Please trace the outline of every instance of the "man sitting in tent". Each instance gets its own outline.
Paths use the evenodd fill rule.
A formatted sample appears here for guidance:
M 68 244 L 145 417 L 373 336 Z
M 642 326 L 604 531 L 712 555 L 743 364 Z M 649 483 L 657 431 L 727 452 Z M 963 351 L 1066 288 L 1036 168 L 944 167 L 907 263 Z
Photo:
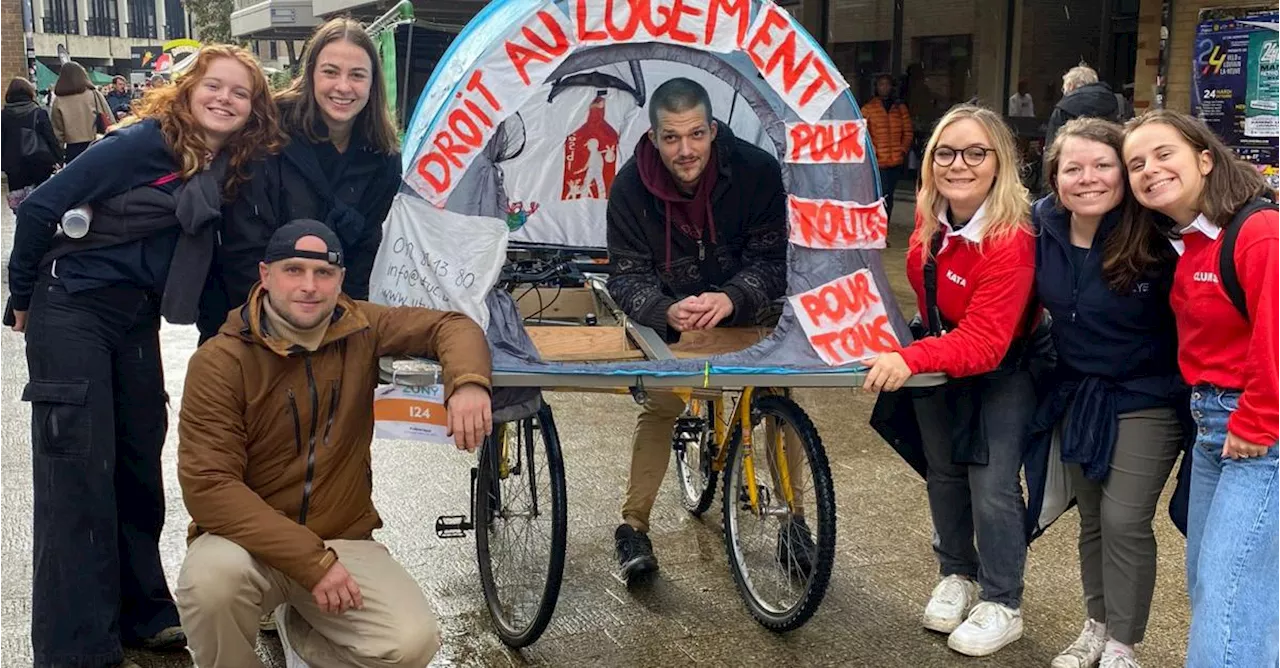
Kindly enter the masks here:
M 609 292 L 629 317 L 662 333 L 668 341 L 678 340 L 680 332 L 726 326 L 767 324 L 778 315 L 773 303 L 785 293 L 787 245 L 785 192 L 778 163 L 766 151 L 733 136 L 729 128 L 714 121 L 708 91 L 692 80 L 676 77 L 657 88 L 648 106 L 651 128 L 613 181 L 607 208 L 607 243 L 615 271 L 608 283 Z M 668 464 L 673 428 L 685 405 L 675 394 L 652 392 L 645 403 L 633 437 L 633 452 L 622 523 L 614 534 L 623 579 L 657 571 L 658 566 L 648 535 L 650 513 Z M 791 524 L 806 542 L 800 562 L 812 552 L 812 541 L 799 522 Z

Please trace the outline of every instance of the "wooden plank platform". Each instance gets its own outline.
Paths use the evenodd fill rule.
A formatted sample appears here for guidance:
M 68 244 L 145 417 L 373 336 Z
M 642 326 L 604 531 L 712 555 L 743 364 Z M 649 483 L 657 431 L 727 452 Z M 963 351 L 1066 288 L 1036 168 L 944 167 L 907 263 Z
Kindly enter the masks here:
M 644 354 L 629 340 L 623 327 L 602 326 L 586 327 L 562 326 L 527 326 L 526 329 L 543 359 L 547 361 L 613 361 L 645 359 Z M 676 357 L 685 359 L 707 357 L 746 349 L 766 337 L 771 330 L 767 328 L 721 328 L 683 333 L 680 341 L 670 347 Z

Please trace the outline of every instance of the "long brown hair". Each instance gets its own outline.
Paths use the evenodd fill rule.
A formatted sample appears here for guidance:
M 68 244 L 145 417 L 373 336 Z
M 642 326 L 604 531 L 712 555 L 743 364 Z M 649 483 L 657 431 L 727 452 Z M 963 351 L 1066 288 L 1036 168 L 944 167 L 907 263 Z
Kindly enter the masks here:
M 953 123 L 965 119 L 975 120 L 982 127 L 990 140 L 998 162 L 994 181 L 988 195 L 986 212 L 988 219 L 983 228 L 983 241 L 1004 239 L 1022 230 L 1027 230 L 1030 210 L 1028 191 L 1020 180 L 1018 154 L 1012 133 L 1001 117 L 991 110 L 973 105 L 961 104 L 953 107 L 939 120 L 926 145 L 924 158 L 921 162 L 920 187 L 917 196 L 917 208 L 923 220 L 914 235 L 922 250 L 922 255 L 927 261 L 930 251 L 930 241 L 941 225 L 936 211 L 945 199 L 935 186 L 933 154 L 942 132 Z
M 1104 242 L 1102 259 L 1103 275 L 1114 292 L 1123 294 L 1129 290 L 1135 282 L 1147 275 L 1155 265 L 1174 259 L 1172 248 L 1166 239 L 1168 231 L 1157 229 L 1155 222 L 1144 217 L 1129 187 L 1128 179 L 1122 175 L 1123 198 L 1120 204 L 1120 222 Z M 1096 142 L 1112 149 L 1116 156 L 1116 168 L 1123 171 L 1123 152 L 1124 130 L 1119 124 L 1099 118 L 1079 118 L 1067 122 L 1059 131 L 1053 143 L 1045 153 L 1044 177 L 1051 187 L 1058 207 L 1063 208 L 1056 178 L 1064 144 L 1069 139 L 1074 138 Z
M 384 73 L 375 45 L 361 24 L 349 18 L 340 17 L 332 19 L 318 28 L 309 39 L 304 49 L 302 70 L 288 88 L 276 94 L 276 101 L 281 110 L 283 129 L 290 134 L 300 133 L 313 143 L 321 143 L 329 140 L 316 132 L 317 125 L 323 123 L 323 117 L 315 98 L 314 74 L 317 68 L 319 55 L 328 44 L 344 40 L 364 50 L 371 61 L 371 83 L 368 101 L 355 120 L 353 131 L 359 133 L 378 153 L 393 154 L 398 151 L 399 143 L 396 125 L 388 109 Z
M 95 88 L 89 78 L 85 69 L 78 63 L 71 61 L 62 65 L 54 89 L 55 95 L 60 97 L 76 95 Z
M 283 142 L 278 120 L 278 112 L 269 93 L 269 85 L 256 58 L 243 48 L 231 45 L 212 45 L 201 48 L 192 67 L 176 79 L 176 85 L 152 88 L 143 99 L 132 105 L 134 120 L 153 118 L 158 121 L 167 143 L 180 160 L 182 179 L 189 179 L 206 167 L 211 153 L 192 114 L 190 103 L 192 91 L 200 82 L 213 62 L 223 58 L 235 59 L 249 71 L 251 86 L 251 110 L 245 126 L 224 145 L 222 150 L 230 152 L 227 179 L 223 187 L 224 198 L 231 199 L 238 185 L 248 179 L 247 165 L 256 158 L 279 150 Z
M 1196 153 L 1208 152 L 1213 166 L 1206 176 L 1197 204 L 1198 212 L 1218 227 L 1225 227 L 1238 210 L 1255 198 L 1276 196 L 1262 175 L 1250 164 L 1241 159 L 1229 148 L 1198 118 L 1169 109 L 1155 109 L 1130 120 L 1125 126 L 1126 135 L 1143 126 L 1152 123 L 1162 123 L 1175 129 Z

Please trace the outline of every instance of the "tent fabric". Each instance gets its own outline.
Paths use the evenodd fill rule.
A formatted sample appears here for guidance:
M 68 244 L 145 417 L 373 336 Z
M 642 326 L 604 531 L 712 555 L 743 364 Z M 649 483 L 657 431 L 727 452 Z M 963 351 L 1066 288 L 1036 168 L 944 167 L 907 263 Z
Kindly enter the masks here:
M 880 200 L 878 175 L 868 136 L 860 131 L 842 160 L 796 157 L 794 127 L 861 122 L 859 107 L 827 55 L 786 13 L 767 1 L 682 0 L 690 16 L 709 16 L 715 7 L 750 7 L 736 46 L 727 44 L 723 26 L 706 28 L 704 44 L 684 45 L 637 29 L 631 41 L 581 44 L 582 35 L 605 35 L 627 22 L 626 9 L 647 6 L 622 0 L 507 0 L 489 3 L 450 45 L 419 100 L 405 135 L 403 197 L 425 199 L 456 213 L 506 219 L 512 243 L 546 243 L 603 248 L 606 197 L 597 192 L 602 168 L 606 177 L 621 166 L 649 125 L 645 103 L 656 87 L 673 76 L 691 76 L 709 89 L 715 117 L 780 159 L 786 191 L 794 197 L 868 204 Z M 789 301 L 773 334 L 747 350 L 709 358 L 634 362 L 554 363 L 541 361 L 511 295 L 495 289 L 477 297 L 489 311 L 487 331 L 496 371 L 645 376 L 750 373 L 759 374 L 846 373 L 864 368 L 858 364 L 830 367 L 815 349 Z M 805 293 L 867 269 L 897 341 L 910 341 L 876 249 L 814 248 L 792 243 L 788 250 L 788 296 Z M 569 183 L 576 145 L 570 138 L 585 136 L 597 142 L 585 177 Z M 461 156 L 461 149 L 441 150 L 445 134 L 464 138 L 483 130 L 484 145 Z M 521 45 L 548 46 L 525 61 L 525 70 L 501 71 L 508 55 L 517 60 Z M 407 303 L 378 287 L 389 279 L 373 276 L 372 300 L 395 304 Z M 422 173 L 426 169 L 451 168 L 447 190 L 437 188 Z M 791 47 L 796 57 L 760 57 L 761 43 Z M 788 89 L 777 82 L 780 69 L 800 72 L 800 84 Z M 608 2 L 614 13 L 609 26 L 592 23 L 594 15 Z M 409 301 L 446 308 L 425 291 Z M 837 92 L 807 96 L 805 91 L 824 90 L 828 80 Z M 510 89 L 523 84 L 517 75 L 528 76 L 527 95 Z M 495 395 L 495 402 L 509 408 L 518 401 Z M 553 42 L 559 24 L 569 44 Z M 385 241 L 379 254 L 393 252 Z M 511 392 L 528 401 L 529 393 Z

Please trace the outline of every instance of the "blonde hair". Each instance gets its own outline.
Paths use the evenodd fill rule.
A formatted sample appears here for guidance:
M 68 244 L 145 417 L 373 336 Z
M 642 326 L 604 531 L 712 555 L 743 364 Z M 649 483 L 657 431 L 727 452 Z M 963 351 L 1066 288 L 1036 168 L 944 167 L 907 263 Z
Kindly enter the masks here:
M 1062 87 L 1064 94 L 1069 93 L 1087 84 L 1097 83 L 1099 79 L 1096 71 L 1082 62 L 1082 63 L 1068 70 L 1063 76 L 1063 83 Z
M 923 258 L 928 259 L 930 252 L 930 241 L 942 225 L 936 212 L 945 202 L 945 198 L 936 188 L 934 177 L 935 166 L 933 156 L 941 134 L 953 123 L 967 119 L 977 122 L 983 129 L 991 142 L 997 164 L 996 174 L 985 204 L 982 242 L 1007 238 L 1021 231 L 1029 231 L 1028 221 L 1030 213 L 1029 193 L 1021 181 L 1018 152 L 1012 133 L 1001 117 L 991 110 L 973 105 L 962 104 L 953 107 L 939 120 L 926 146 L 924 158 L 921 162 L 921 185 L 917 198 L 917 210 L 922 220 L 912 237 L 920 244 Z

